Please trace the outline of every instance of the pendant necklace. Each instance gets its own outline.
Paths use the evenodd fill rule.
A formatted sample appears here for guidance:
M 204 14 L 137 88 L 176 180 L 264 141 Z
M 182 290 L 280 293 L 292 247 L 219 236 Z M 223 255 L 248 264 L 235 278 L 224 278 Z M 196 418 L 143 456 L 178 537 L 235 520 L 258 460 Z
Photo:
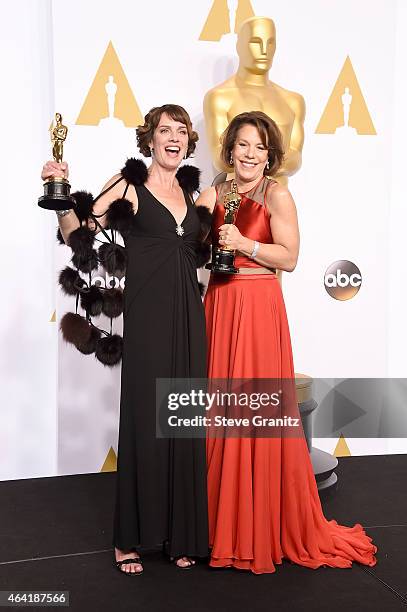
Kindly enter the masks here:
M 183 228 L 182 224 L 177 224 L 176 226 L 176 230 L 175 230 L 178 236 L 183 236 L 184 232 L 184 228 Z

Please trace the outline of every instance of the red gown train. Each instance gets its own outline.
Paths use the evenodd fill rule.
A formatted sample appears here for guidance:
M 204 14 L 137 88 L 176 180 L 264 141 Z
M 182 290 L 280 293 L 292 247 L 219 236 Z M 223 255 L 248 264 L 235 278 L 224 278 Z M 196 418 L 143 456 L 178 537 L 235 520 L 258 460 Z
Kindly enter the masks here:
M 374 566 L 376 548 L 361 526 L 346 527 L 324 518 L 305 438 L 301 436 L 294 438 L 207 438 L 209 529 L 212 567 L 233 567 L 252 571 L 256 574 L 275 572 L 275 564 L 281 564 L 283 558 L 310 568 L 325 566 L 347 568 L 355 561 L 368 566 Z M 294 372 L 289 329 L 280 284 L 275 275 L 259 274 L 211 275 L 205 302 L 208 343 L 208 378 L 294 378 Z M 273 183 L 263 178 L 255 189 L 243 196 L 236 224 L 243 235 L 265 243 L 272 243 L 268 210 L 264 204 Z M 230 181 L 218 186 L 218 198 L 213 217 L 213 236 L 217 236 L 219 227 L 223 222 L 223 194 L 230 190 Z M 238 267 L 257 267 L 256 262 L 239 255 L 235 260 Z

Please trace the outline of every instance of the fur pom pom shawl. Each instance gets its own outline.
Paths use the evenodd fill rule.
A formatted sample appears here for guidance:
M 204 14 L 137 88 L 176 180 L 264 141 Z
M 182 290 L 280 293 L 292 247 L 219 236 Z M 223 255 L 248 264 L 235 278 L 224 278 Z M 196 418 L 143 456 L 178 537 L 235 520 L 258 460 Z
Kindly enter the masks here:
M 76 201 L 75 211 L 81 224 L 79 228 L 70 234 L 68 245 L 72 250 L 71 266 L 67 266 L 59 275 L 59 283 L 62 291 L 67 295 L 76 297 L 76 313 L 66 313 L 61 320 L 61 330 L 65 341 L 70 343 L 84 354 L 92 354 L 105 366 L 114 366 L 120 362 L 122 353 L 122 338 L 113 332 L 112 323 L 123 311 L 123 299 L 122 288 L 103 287 L 95 286 L 92 281 L 92 272 L 101 266 L 110 276 L 123 277 L 126 268 L 127 256 L 126 249 L 115 241 L 115 232 L 119 232 L 125 240 L 131 230 L 134 219 L 132 203 L 124 197 L 117 199 L 111 203 L 105 215 L 104 228 L 98 221 L 98 217 L 93 214 L 94 197 L 86 191 L 78 191 L 72 194 Z M 201 230 L 196 249 L 197 268 L 202 267 L 210 259 L 210 245 L 208 239 L 211 223 L 211 214 L 206 207 L 196 207 L 201 226 Z M 121 171 L 121 177 L 110 188 L 123 179 L 129 184 L 135 186 L 143 185 L 148 180 L 148 168 L 142 160 L 129 157 Z M 193 166 L 185 165 L 178 169 L 176 176 L 180 186 L 191 195 L 199 191 L 200 170 Z M 102 314 L 110 319 L 110 333 L 93 324 L 92 319 Z M 105 238 L 97 250 L 95 243 L 95 236 L 101 230 Z M 56 237 L 60 244 L 65 244 L 59 228 Z M 78 314 L 78 305 L 84 312 L 84 316 Z

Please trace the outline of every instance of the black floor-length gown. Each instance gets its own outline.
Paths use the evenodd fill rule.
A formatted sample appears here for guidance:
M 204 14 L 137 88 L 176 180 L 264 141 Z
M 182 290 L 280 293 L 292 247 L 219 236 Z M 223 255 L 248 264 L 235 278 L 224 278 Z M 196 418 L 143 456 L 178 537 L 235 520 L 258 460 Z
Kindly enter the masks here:
M 176 230 L 177 225 L 172 213 L 143 185 L 136 187 L 138 199 L 138 210 L 133 219 L 131 230 L 125 240 L 128 260 L 126 275 L 120 417 L 118 457 L 117 491 L 114 526 L 114 545 L 123 550 L 150 548 L 161 546 L 165 542 L 167 552 L 171 555 L 207 556 L 208 552 L 207 502 L 206 483 L 205 439 L 156 439 L 155 378 L 188 377 L 206 377 L 206 345 L 204 313 L 196 276 L 195 246 L 201 228 L 195 208 L 188 194 L 184 191 L 187 213 L 182 223 L 183 235 L 179 235 Z

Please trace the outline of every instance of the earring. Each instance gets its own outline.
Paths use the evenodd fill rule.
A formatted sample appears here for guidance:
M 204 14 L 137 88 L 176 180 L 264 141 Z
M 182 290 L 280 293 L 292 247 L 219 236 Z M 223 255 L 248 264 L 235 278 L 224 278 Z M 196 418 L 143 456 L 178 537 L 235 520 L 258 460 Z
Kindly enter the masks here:
M 184 156 L 184 160 L 188 159 L 187 158 L 187 151 L 186 151 Z
M 234 162 L 232 154 L 230 154 L 230 166 L 233 166 L 234 164 Z
M 151 147 L 150 149 L 151 157 L 155 156 L 154 155 L 154 149 Z
M 269 170 L 270 166 L 269 162 L 269 158 L 268 160 L 267 158 L 266 169 Z

